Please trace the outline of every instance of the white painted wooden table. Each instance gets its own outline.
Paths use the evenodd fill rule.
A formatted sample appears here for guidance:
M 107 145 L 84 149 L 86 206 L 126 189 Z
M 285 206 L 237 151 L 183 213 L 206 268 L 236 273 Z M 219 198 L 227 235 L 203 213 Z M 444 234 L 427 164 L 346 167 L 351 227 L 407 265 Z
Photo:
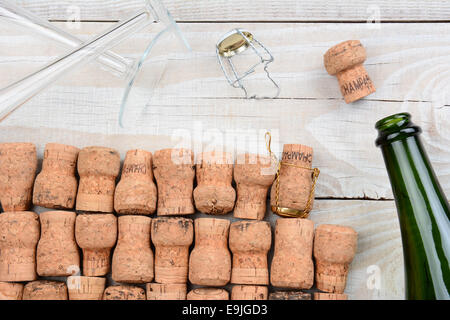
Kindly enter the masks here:
M 0 142 L 29 141 L 37 144 L 40 158 L 46 142 L 59 142 L 78 146 L 99 145 L 117 148 L 123 157 L 127 149 L 142 148 L 152 151 L 172 146 L 187 145 L 198 151 L 213 146 L 222 146 L 239 152 L 257 146 L 264 153 L 264 132 L 269 129 L 274 137 L 274 150 L 279 153 L 284 143 L 299 143 L 314 146 L 314 166 L 321 169 L 312 218 L 317 224 L 330 223 L 353 226 L 359 232 L 358 251 L 352 264 L 346 291 L 351 299 L 402 299 L 404 295 L 402 248 L 395 206 L 381 154 L 374 144 L 376 119 L 398 112 L 411 112 L 414 122 L 422 127 L 424 144 L 445 193 L 450 194 L 450 2 L 444 1 L 338 1 L 198 0 L 194 1 L 166 0 L 167 5 L 193 49 L 192 53 L 181 52 L 175 41 L 170 39 L 155 49 L 152 60 L 146 64 L 126 113 L 125 128 L 118 125 L 119 107 L 125 82 L 112 76 L 94 63 L 72 73 L 29 101 L 0 124 Z M 221 35 L 235 27 L 248 28 L 276 57 L 269 70 L 281 87 L 281 96 L 274 100 L 252 101 L 242 99 L 242 92 L 228 86 L 215 57 L 215 43 Z M 116 1 L 110 0 L 81 1 L 15 0 L 21 5 L 84 39 L 88 39 L 137 9 L 143 1 L 137 0 Z M 16 81 L 67 51 L 56 44 L 37 37 L 32 33 L 0 22 L 0 88 Z M 355 104 L 346 105 L 340 94 L 336 78 L 329 76 L 323 66 L 323 55 L 330 46 L 349 39 L 359 39 L 367 49 L 366 68 L 378 91 Z M 116 47 L 113 51 L 135 59 L 142 53 L 150 36 L 156 32 L 154 28 L 148 28 Z M 255 84 L 264 84 L 264 77 L 258 73 L 254 78 Z M 66 23 L 80 13 L 81 23 Z M 267 219 L 273 222 L 276 218 L 268 212 Z M 372 280 L 380 278 L 379 286 Z

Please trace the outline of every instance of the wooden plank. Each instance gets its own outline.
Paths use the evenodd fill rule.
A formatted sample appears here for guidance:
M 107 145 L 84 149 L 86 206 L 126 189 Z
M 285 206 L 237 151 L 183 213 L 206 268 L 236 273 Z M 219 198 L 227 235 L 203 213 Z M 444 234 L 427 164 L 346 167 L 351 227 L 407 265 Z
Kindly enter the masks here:
M 274 150 L 279 152 L 283 143 L 300 143 L 312 145 L 315 151 L 314 164 L 322 170 L 317 191 L 317 197 L 334 198 L 393 198 L 380 151 L 373 145 L 377 134 L 373 128 L 375 121 L 387 115 L 403 111 L 412 113 L 414 121 L 422 127 L 425 145 L 445 193 L 450 194 L 450 114 L 449 77 L 450 33 L 444 24 L 393 24 L 385 25 L 377 32 L 367 34 L 364 40 L 369 52 L 369 61 L 365 64 L 378 89 L 370 98 L 351 105 L 344 104 L 338 90 L 337 81 L 326 73 L 322 65 L 322 53 L 334 42 L 333 33 L 338 32 L 341 39 L 358 38 L 366 32 L 352 24 L 341 24 L 336 30 L 327 24 L 312 25 L 306 24 L 251 24 L 245 25 L 271 48 L 280 63 L 274 63 L 270 70 L 283 88 L 281 98 L 276 100 L 254 101 L 240 99 L 241 92 L 228 86 L 218 65 L 213 52 L 215 39 L 231 28 L 232 24 L 188 24 L 181 27 L 194 48 L 194 54 L 171 54 L 168 60 L 161 57 L 166 51 L 162 45 L 154 50 L 155 58 L 145 67 L 126 113 L 125 129 L 118 126 L 118 116 L 124 81 L 113 77 L 93 64 L 67 77 L 28 102 L 0 124 L 1 131 L 0 141 L 27 140 L 37 143 L 41 152 L 46 142 L 55 141 L 83 146 L 97 144 L 118 148 L 123 155 L 127 149 L 138 147 L 154 150 L 180 144 L 178 135 L 189 136 L 190 147 L 217 145 L 243 150 L 256 146 L 264 153 L 264 130 L 270 130 L 279 138 L 274 138 Z M 12 28 L 5 27 L 0 30 L 0 86 L 4 86 L 27 74 L 66 50 Z M 115 49 L 123 55 L 136 57 L 144 48 L 149 35 L 144 32 Z M 86 38 L 109 25 L 104 23 L 84 23 L 78 33 Z M 255 79 L 257 84 L 263 84 L 263 78 L 257 75 Z
M 279 0 L 275 1 L 263 0 L 249 0 L 245 1 L 235 0 L 198 0 L 194 1 L 176 0 L 163 1 L 177 21 L 317 21 L 424 21 L 448 21 L 450 14 L 450 3 L 445 0 L 435 0 L 431 1 L 421 0 L 410 1 L 406 0 L 380 0 L 375 3 L 369 0 L 350 0 L 345 2 L 338 0 L 318 0 L 314 1 L 300 0 Z M 118 20 L 142 7 L 143 0 L 97 0 L 93 1 L 71 0 L 50 1 L 46 0 L 15 0 L 15 2 L 47 19 L 56 20 L 72 20 L 79 11 L 81 21 L 105 21 Z
M 335 200 L 316 200 L 310 218 L 315 222 L 316 227 L 321 224 L 338 224 L 353 227 L 358 233 L 358 249 L 350 268 L 345 292 L 346 292 L 351 300 L 362 299 L 404 299 L 404 274 L 402 246 L 398 220 L 394 202 L 390 201 Z M 274 233 L 275 221 L 279 218 L 268 210 L 265 220 L 270 222 Z M 234 221 L 239 220 L 234 218 L 231 214 L 220 217 Z M 37 207 L 33 210 L 39 212 L 48 211 L 48 209 Z M 197 218 L 210 216 L 199 213 L 191 217 Z M 272 249 L 269 253 L 269 267 L 273 254 L 273 244 Z M 110 276 L 108 276 L 108 285 L 114 284 Z M 232 286 L 226 286 L 230 290 Z M 316 291 L 313 287 L 312 291 Z

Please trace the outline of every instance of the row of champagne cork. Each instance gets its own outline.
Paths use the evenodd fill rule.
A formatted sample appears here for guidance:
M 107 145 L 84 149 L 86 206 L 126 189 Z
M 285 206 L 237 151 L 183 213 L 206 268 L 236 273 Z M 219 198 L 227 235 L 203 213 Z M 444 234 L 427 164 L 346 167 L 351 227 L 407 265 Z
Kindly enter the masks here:
M 244 285 L 234 285 L 231 291 L 231 297 L 227 290 L 220 288 L 198 288 L 187 292 L 187 288 L 186 284 L 169 284 L 147 283 L 145 289 L 137 286 L 123 285 L 116 285 L 110 286 L 105 289 L 105 278 L 91 277 L 68 277 L 68 285 L 64 282 L 59 281 L 39 280 L 30 282 L 26 284 L 18 283 L 14 283 L 0 282 L 0 300 L 230 300 L 274 300 L 311 300 L 311 294 L 299 291 L 283 291 L 268 293 L 268 288 L 264 286 Z M 347 300 L 346 294 L 334 294 L 319 292 L 315 292 L 313 295 L 314 300 Z
M 20 211 L 29 210 L 32 204 L 46 208 L 108 213 L 149 215 L 157 211 L 157 215 L 181 215 L 194 214 L 196 209 L 202 213 L 218 215 L 226 214 L 234 210 L 234 216 L 240 218 L 263 220 L 266 210 L 266 202 L 268 191 L 275 178 L 276 168 L 271 157 L 249 154 L 239 154 L 234 164 L 230 153 L 213 151 L 200 154 L 195 166 L 193 151 L 185 149 L 167 149 L 156 151 L 154 156 L 149 152 L 142 150 L 132 150 L 127 152 L 122 170 L 120 182 L 116 186 L 115 182 L 120 170 L 120 155 L 116 150 L 103 147 L 87 147 L 80 150 L 72 146 L 51 143 L 46 145 L 41 173 L 35 178 L 37 164 L 36 147 L 29 143 L 0 143 L 0 201 L 4 211 Z M 310 210 L 312 203 L 307 204 L 309 199 L 313 201 L 311 171 L 313 148 L 296 144 L 284 144 L 282 163 L 287 165 L 281 167 L 277 188 L 272 188 L 271 204 L 299 210 Z M 237 192 L 232 186 L 233 176 L 236 183 Z M 80 178 L 78 183 L 76 176 L 77 171 Z M 195 175 L 197 184 L 194 190 Z M 154 184 L 153 174 L 157 180 Z
M 67 211 L 49 211 L 39 214 L 28 211 L 18 212 L 8 212 L 0 214 L 0 282 L 19 282 L 36 280 L 38 276 L 70 276 L 82 269 L 83 281 L 100 282 L 104 284 L 104 280 L 94 280 L 111 272 L 113 281 L 121 283 L 149 283 L 153 281 L 162 284 L 186 284 L 188 279 L 190 283 L 203 286 L 219 287 L 230 283 L 242 285 L 266 286 L 270 283 L 275 287 L 293 289 L 311 289 L 315 280 L 317 289 L 333 294 L 340 294 L 344 292 L 349 265 L 355 255 L 357 234 L 352 228 L 333 225 L 319 225 L 314 232 L 314 223 L 307 219 L 280 218 L 276 220 L 274 254 L 269 271 L 267 254 L 271 247 L 272 235 L 270 224 L 265 221 L 239 221 L 231 223 L 227 219 L 205 218 L 190 219 L 179 217 L 161 217 L 153 219 L 147 216 L 125 215 L 117 218 L 112 214 L 77 214 Z M 83 250 L 83 263 L 81 268 L 78 246 Z M 195 245 L 191 252 L 188 251 L 194 239 L 195 231 Z M 110 252 L 115 245 L 114 251 L 110 268 Z M 152 250 L 150 240 L 155 248 L 155 255 Z M 86 290 L 82 285 L 80 290 Z

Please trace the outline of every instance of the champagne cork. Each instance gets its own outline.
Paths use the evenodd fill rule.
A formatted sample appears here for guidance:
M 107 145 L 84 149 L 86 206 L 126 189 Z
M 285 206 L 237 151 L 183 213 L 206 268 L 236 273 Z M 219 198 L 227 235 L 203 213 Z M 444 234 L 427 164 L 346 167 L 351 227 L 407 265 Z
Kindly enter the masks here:
M 195 212 L 192 196 L 193 190 L 193 184 L 195 175 L 194 158 L 191 150 L 183 149 L 163 149 L 155 152 L 154 159 L 154 173 L 158 189 L 158 204 L 157 211 L 158 215 L 183 215 L 196 213 Z
M 41 236 L 37 248 L 37 273 L 41 276 L 68 276 L 79 272 L 80 268 L 80 257 L 78 247 L 75 241 L 75 223 L 76 215 L 74 212 L 62 211 L 48 211 L 40 214 L 41 230 Z
M 146 295 L 144 289 L 139 287 L 133 286 L 116 285 L 114 286 L 109 286 L 104 292 L 103 296 L 103 300 L 146 300 Z
M 265 286 L 242 285 L 241 285 L 235 285 L 232 289 L 231 296 L 231 300 L 267 300 L 268 296 L 268 288 Z
M 349 40 L 334 46 L 327 51 L 324 56 L 324 64 L 327 71 L 330 75 L 336 75 L 339 83 L 341 92 L 344 97 L 346 103 L 350 103 L 360 99 L 376 91 L 376 90 L 363 64 L 366 59 L 366 52 L 359 40 Z
M 30 210 L 32 203 L 32 195 L 33 185 L 36 173 L 37 165 L 37 155 L 35 145 L 30 143 L 4 143 L 0 145 L 0 202 L 4 212 L 13 211 L 21 211 Z
M 33 203 L 38 206 L 56 209 L 72 209 L 74 208 L 78 184 L 77 178 L 75 177 L 76 167 L 79 149 L 75 147 L 67 145 L 52 143 L 48 143 L 45 148 L 42 166 L 42 170 L 36 178 L 34 186 L 33 197 Z
M 193 241 L 193 223 L 192 219 L 180 218 L 161 217 L 152 220 L 151 238 L 155 248 L 155 281 L 159 283 L 170 283 L 181 284 L 187 282 L 189 262 L 189 248 Z
M 68 291 L 65 282 L 55 281 L 40 280 L 27 283 L 24 288 L 23 293 L 23 300 L 68 300 Z
M 267 198 L 268 190 L 274 181 L 276 170 L 271 165 L 271 158 L 253 154 L 238 154 L 234 170 L 234 180 L 236 181 L 237 191 L 237 196 L 236 205 L 234 211 L 234 217 L 246 219 L 253 219 L 260 220 L 264 219 L 267 207 Z
M 22 300 L 24 284 L 20 283 L 4 282 L 0 282 L 0 300 Z
M 357 248 L 357 232 L 353 229 L 349 227 L 334 225 L 324 225 L 317 226 L 314 241 L 314 256 L 316 264 L 316 269 L 315 273 L 316 279 L 316 287 L 322 291 L 334 293 L 343 293 L 346 285 L 347 275 L 349 270 L 349 266 L 353 259 Z
M 314 295 L 314 300 L 348 300 L 348 296 L 347 295 L 342 293 L 340 294 L 333 293 L 329 293 L 315 292 Z
M 36 280 L 37 276 L 36 271 L 36 246 L 39 240 L 40 234 L 39 218 L 36 213 L 27 211 L 21 212 L 7 212 L 0 214 L 0 281 L 10 282 L 31 281 Z
M 118 240 L 113 256 L 112 263 L 112 279 L 117 282 L 132 283 L 147 283 L 152 281 L 154 276 L 154 262 L 153 253 L 150 246 L 150 240 L 151 218 L 144 216 L 138 216 L 126 215 L 118 218 L 119 231 Z
M 299 291 L 277 291 L 279 292 L 274 292 L 269 294 L 269 300 L 311 300 L 311 295 L 312 294 Z
M 223 152 L 213 151 L 199 154 L 199 162 L 196 166 L 197 187 L 195 188 L 193 193 L 196 209 L 203 213 L 215 215 L 223 215 L 232 211 L 235 203 L 236 193 L 232 185 L 233 165 L 232 154 Z
M 212 218 L 199 218 L 195 220 L 195 246 L 191 253 L 189 263 L 189 279 L 192 284 L 211 286 L 221 286 L 225 285 L 230 281 L 231 271 L 231 258 L 227 244 L 230 222 L 229 220 Z
M 313 207 L 314 197 L 311 166 L 312 166 L 313 150 L 311 147 L 297 144 L 285 144 L 283 148 L 282 158 L 282 162 L 278 178 L 274 182 L 271 191 L 271 200 L 270 202 L 273 212 L 275 212 L 274 207 L 284 208 L 297 210 L 308 214 Z
M 119 173 L 120 167 L 120 155 L 116 150 L 103 147 L 86 147 L 79 152 L 78 163 L 77 165 L 80 178 L 76 204 L 76 210 L 81 211 L 111 213 L 114 208 L 113 204 L 114 200 L 115 180 Z
M 303 289 L 310 289 L 314 281 L 314 267 L 312 259 L 312 251 L 314 231 L 314 224 L 311 220 L 303 219 L 280 218 L 276 221 L 275 234 L 275 241 L 274 254 L 271 266 L 271 284 L 276 287 L 284 288 Z
M 229 300 L 229 293 L 225 289 L 215 288 L 196 288 L 198 289 L 191 290 L 187 295 L 187 300 Z
M 136 214 L 149 215 L 154 213 L 156 209 L 157 195 L 156 185 L 153 181 L 152 160 L 152 153 L 142 150 L 131 150 L 127 152 L 122 170 L 121 179 L 116 188 L 114 198 L 114 205 L 115 211 L 119 214 Z
M 238 221 L 232 223 L 230 227 L 229 242 L 229 247 L 233 254 L 233 261 L 231 283 L 238 284 L 260 284 L 265 285 L 269 284 L 269 276 L 267 260 L 267 254 L 271 246 L 271 228 L 269 223 L 265 221 Z
M 110 270 L 110 256 L 111 248 L 116 244 L 117 236 L 117 218 L 112 214 L 81 214 L 76 217 L 75 232 L 76 241 L 78 245 L 83 251 L 83 275 L 88 276 L 102 276 L 107 274 Z
M 187 284 L 167 284 L 151 283 L 146 284 L 147 300 L 186 300 L 187 292 Z
M 77 276 L 69 276 L 67 279 L 67 284 L 68 290 L 69 300 L 102 300 L 105 287 L 106 279 L 99 277 Z

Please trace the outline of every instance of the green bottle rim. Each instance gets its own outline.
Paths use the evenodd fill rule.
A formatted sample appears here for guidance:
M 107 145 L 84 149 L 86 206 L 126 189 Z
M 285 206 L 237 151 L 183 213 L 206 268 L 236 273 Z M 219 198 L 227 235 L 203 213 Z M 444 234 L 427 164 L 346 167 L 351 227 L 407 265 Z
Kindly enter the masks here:
M 376 146 L 380 146 L 388 144 L 398 140 L 406 139 L 408 137 L 419 134 L 421 131 L 420 127 L 414 125 L 411 121 L 411 115 L 406 112 L 399 113 L 383 118 L 375 123 L 375 127 L 378 131 L 378 136 L 375 142 Z

